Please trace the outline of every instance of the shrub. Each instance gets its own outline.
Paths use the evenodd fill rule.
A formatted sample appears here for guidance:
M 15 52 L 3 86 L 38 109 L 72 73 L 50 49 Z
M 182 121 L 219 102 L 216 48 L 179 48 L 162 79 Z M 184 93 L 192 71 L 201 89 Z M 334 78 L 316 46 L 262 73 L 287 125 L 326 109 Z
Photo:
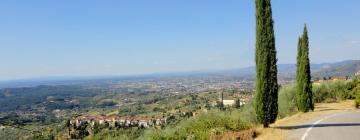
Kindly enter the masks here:
M 279 112 L 278 117 L 282 118 L 293 114 L 297 112 L 296 101 L 296 90 L 295 86 L 291 85 L 292 86 L 286 86 L 281 88 L 279 92 L 278 102 L 279 106 Z
M 220 135 L 227 131 L 237 131 L 247 129 L 253 124 L 255 119 L 255 112 L 251 104 L 249 104 L 244 107 L 238 110 L 233 111 L 229 111 L 211 110 L 206 113 L 201 113 L 197 116 L 191 118 L 187 120 L 182 121 L 178 124 L 171 126 L 167 126 L 164 130 L 151 129 L 147 130 L 144 134 L 141 139 L 155 140 L 172 139 L 187 139 L 206 140 L 210 137 L 216 135 Z
M 356 108 L 360 108 L 360 94 L 359 92 L 356 96 L 355 102 L 355 106 Z
M 328 83 L 324 83 L 320 85 L 314 85 L 313 88 L 314 99 L 315 103 L 326 102 L 332 102 L 336 101 L 336 96 L 334 92 L 333 91 L 332 92 Z
M 353 90 L 353 92 L 356 96 L 355 97 L 355 106 L 356 108 L 360 108 L 360 82 L 357 87 Z
M 92 137 L 87 139 L 98 140 L 105 140 L 122 139 L 135 139 L 139 137 L 143 132 L 143 130 L 141 129 L 123 129 L 117 130 L 103 129 L 103 130 L 99 132 L 99 133 Z
M 325 102 L 334 102 L 339 100 L 354 99 L 355 99 L 355 92 L 353 92 L 359 82 L 358 80 L 353 80 L 349 81 L 343 81 L 329 82 L 323 83 L 319 85 L 313 85 L 313 87 L 314 99 L 316 103 Z

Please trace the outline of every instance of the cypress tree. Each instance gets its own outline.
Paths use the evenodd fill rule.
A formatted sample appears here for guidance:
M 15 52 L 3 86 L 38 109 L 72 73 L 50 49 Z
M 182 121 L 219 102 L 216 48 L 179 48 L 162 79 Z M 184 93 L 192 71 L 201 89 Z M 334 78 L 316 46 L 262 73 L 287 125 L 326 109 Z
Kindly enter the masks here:
M 65 126 L 68 130 L 68 135 L 70 139 L 71 136 L 71 124 L 70 119 L 67 119 L 65 123 Z
M 256 117 L 259 123 L 263 123 L 264 127 L 268 127 L 270 123 L 275 122 L 277 116 L 278 110 L 278 106 L 277 102 L 278 96 L 277 70 L 277 63 L 275 43 L 275 39 L 273 27 L 271 4 L 270 0 L 256 0 L 256 52 L 255 56 L 256 66 L 256 82 L 255 105 Z
M 241 106 L 240 99 L 238 97 L 235 102 L 235 108 L 240 108 Z
M 301 55 L 302 51 L 301 49 L 302 49 L 301 45 L 302 41 L 302 39 L 303 38 L 299 37 L 298 41 L 297 54 L 298 52 L 297 57 L 297 63 L 296 67 L 297 65 L 296 69 L 297 67 L 296 72 L 296 80 L 298 84 L 300 78 L 299 76 L 301 75 L 299 75 L 300 67 L 301 58 L 302 54 Z
M 303 112 L 307 112 L 314 109 L 313 95 L 312 91 L 311 74 L 310 67 L 309 52 L 309 48 L 308 33 L 306 25 L 305 25 L 303 34 L 302 36 L 299 40 L 298 46 L 297 67 L 297 74 L 296 78 L 297 84 L 297 102 L 298 110 Z

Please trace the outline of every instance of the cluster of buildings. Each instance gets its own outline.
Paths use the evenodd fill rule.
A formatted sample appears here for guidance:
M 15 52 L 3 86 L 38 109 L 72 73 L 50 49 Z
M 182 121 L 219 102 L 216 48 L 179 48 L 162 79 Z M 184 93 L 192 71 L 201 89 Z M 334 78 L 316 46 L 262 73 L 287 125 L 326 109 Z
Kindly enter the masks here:
M 100 125 L 107 125 L 110 127 L 131 127 L 148 128 L 154 126 L 159 126 L 167 123 L 167 118 L 143 118 L 127 117 L 123 117 L 116 115 L 105 116 L 103 115 L 88 115 L 86 116 L 79 116 L 70 121 L 70 124 L 75 126 L 78 127 L 85 124 L 88 124 L 93 127 L 97 122 Z
M 360 76 L 360 70 L 354 75 L 356 76 Z

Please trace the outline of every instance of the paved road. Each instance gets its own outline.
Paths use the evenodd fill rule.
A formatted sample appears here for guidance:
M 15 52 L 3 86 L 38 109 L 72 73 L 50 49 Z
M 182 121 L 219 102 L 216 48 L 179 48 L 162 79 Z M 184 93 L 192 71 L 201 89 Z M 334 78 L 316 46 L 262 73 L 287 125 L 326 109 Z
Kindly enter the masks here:
M 342 112 L 330 115 L 325 117 L 319 118 L 303 125 L 293 126 L 281 127 L 281 129 L 289 129 L 294 130 L 289 134 L 288 140 L 360 140 L 360 111 L 345 111 L 347 112 Z

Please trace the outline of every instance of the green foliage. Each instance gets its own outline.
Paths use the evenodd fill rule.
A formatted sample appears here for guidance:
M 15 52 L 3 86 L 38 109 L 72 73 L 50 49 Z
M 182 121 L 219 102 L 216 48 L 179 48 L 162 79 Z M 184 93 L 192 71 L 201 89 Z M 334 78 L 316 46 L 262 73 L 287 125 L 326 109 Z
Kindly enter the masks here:
M 94 135 L 95 134 L 96 134 L 100 132 L 101 130 L 101 125 L 97 122 L 95 122 L 92 129 Z
M 357 80 L 352 80 L 350 81 L 341 81 L 329 82 L 323 83 L 319 85 L 314 85 L 313 91 L 314 95 L 314 101 L 318 103 L 321 102 L 334 102 L 340 100 L 351 99 L 355 99 L 355 95 L 359 88 L 360 88 L 359 84 L 360 82 Z
M 129 140 L 134 140 L 141 136 L 144 130 L 142 129 L 123 129 L 115 130 L 105 129 L 103 130 L 92 137 L 88 139 L 95 140 Z
M 320 85 L 315 85 L 313 86 L 314 100 L 316 103 L 325 102 L 335 102 L 337 100 L 336 97 L 336 93 L 334 92 L 330 89 L 331 87 L 330 85 L 326 83 L 325 85 L 325 83 Z
M 356 95 L 355 102 L 355 106 L 356 108 L 360 108 L 360 93 L 359 91 Z
M 90 126 L 86 123 L 82 125 L 79 125 L 81 126 L 75 128 L 75 132 L 74 130 L 72 134 L 71 132 L 71 138 L 74 139 L 82 139 L 89 135 L 88 126 Z
M 355 77 L 353 81 L 353 84 L 351 85 L 356 85 L 352 91 L 352 94 L 356 95 L 355 96 L 355 106 L 356 108 L 360 108 L 360 76 L 356 77 Z
M 305 24 L 303 36 L 299 38 L 298 49 L 296 77 L 297 85 L 297 106 L 299 110 L 303 112 L 307 112 L 310 110 L 314 110 L 313 96 L 312 89 L 310 69 L 309 52 L 309 48 L 308 33 L 306 25 Z
M 297 112 L 296 99 L 296 89 L 294 85 L 290 85 L 292 86 L 286 86 L 281 88 L 279 92 L 279 97 L 278 101 L 279 105 L 279 114 L 278 114 L 280 118 L 286 117 L 291 115 Z
M 55 136 L 56 134 L 52 131 L 44 131 L 42 132 L 40 134 L 40 132 L 33 134 L 33 135 L 32 139 L 43 140 L 55 140 Z
M 36 105 L 41 105 L 50 99 L 46 97 L 51 97 L 52 102 L 47 102 L 46 105 L 47 105 L 46 109 L 51 111 L 55 109 L 72 109 L 76 107 L 85 107 L 88 105 L 82 104 L 77 104 L 66 102 L 65 99 L 69 99 L 75 96 L 80 96 L 88 99 L 93 97 L 98 94 L 98 90 L 91 90 L 82 88 L 79 86 L 39 86 L 35 87 L 17 88 L 0 89 L 0 96 L 5 97 L 0 99 L 0 107 L 1 105 L 0 111 L 2 112 L 16 110 L 25 110 L 32 109 L 29 107 Z M 2 95 L 8 94 L 12 96 L 4 96 Z
M 255 57 L 256 65 L 256 89 L 255 104 L 256 116 L 259 122 L 263 124 L 265 128 L 271 123 L 273 123 L 276 119 L 278 111 L 278 106 L 277 102 L 278 96 L 277 70 L 277 63 L 275 43 L 275 37 L 274 33 L 272 15 L 271 4 L 270 0 L 256 0 L 256 59 Z
M 251 122 L 254 115 L 255 117 L 254 111 L 251 112 L 247 109 L 242 109 L 231 112 L 222 111 L 216 110 L 211 110 L 206 113 L 202 113 L 192 118 L 183 121 L 178 124 L 173 126 L 169 126 L 162 130 L 154 129 L 150 129 L 145 132 L 141 139 L 155 140 L 162 140 L 185 139 L 207 140 L 211 136 L 220 134 L 226 131 L 230 131 L 241 130 L 249 128 L 253 122 Z
M 32 139 L 30 138 L 28 137 L 32 135 L 31 134 L 30 131 L 23 130 L 19 129 L 15 129 L 10 127 L 6 127 L 5 125 L 6 128 L 0 130 L 0 139 L 5 140 L 21 140 Z

